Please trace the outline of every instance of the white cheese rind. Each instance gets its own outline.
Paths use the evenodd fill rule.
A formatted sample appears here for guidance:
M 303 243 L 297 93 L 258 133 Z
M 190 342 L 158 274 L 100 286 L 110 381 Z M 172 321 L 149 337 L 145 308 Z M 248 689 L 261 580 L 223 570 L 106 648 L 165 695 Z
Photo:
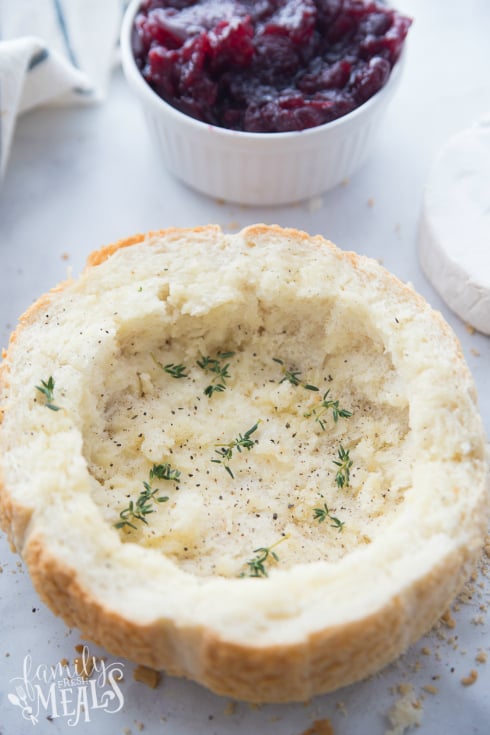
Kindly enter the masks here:
M 424 272 L 446 303 L 462 320 L 485 334 L 490 334 L 490 118 L 454 136 L 441 149 L 430 170 L 424 194 L 419 236 L 419 256 Z

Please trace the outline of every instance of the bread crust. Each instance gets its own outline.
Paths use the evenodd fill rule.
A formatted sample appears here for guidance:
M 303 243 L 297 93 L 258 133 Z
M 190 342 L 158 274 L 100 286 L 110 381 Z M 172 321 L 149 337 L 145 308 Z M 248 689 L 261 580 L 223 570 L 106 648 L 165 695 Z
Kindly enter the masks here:
M 257 639 L 245 640 L 223 626 L 191 614 L 179 619 L 172 614 L 135 618 L 97 594 L 97 585 L 63 553 L 48 535 L 48 527 L 36 521 L 37 508 L 33 498 L 20 496 L 5 466 L 5 455 L 0 461 L 0 522 L 12 546 L 24 559 L 38 594 L 45 603 L 70 626 L 77 627 L 83 636 L 103 646 L 114 655 L 121 655 L 141 664 L 193 679 L 219 694 L 254 702 L 276 702 L 303 701 L 317 694 L 334 690 L 370 675 L 394 659 L 433 625 L 464 584 L 479 554 L 488 519 L 488 467 L 483 448 L 485 439 L 475 407 L 470 417 L 477 423 L 472 457 L 465 460 L 471 467 L 470 477 L 477 480 L 479 486 L 468 495 L 467 516 L 460 521 L 466 531 L 438 555 L 433 564 L 408 578 L 406 584 L 396 585 L 369 610 L 354 610 L 348 619 L 323 626 L 318 620 L 309 629 L 305 622 L 301 632 L 291 640 L 257 635 Z M 0 392 L 3 397 L 0 419 L 0 446 L 4 446 L 3 425 L 6 414 L 19 410 L 10 395 L 10 372 L 17 369 L 15 350 L 28 326 L 34 324 L 58 296 L 72 285 L 73 281 L 65 281 L 35 303 L 20 319 L 0 367 Z M 298 244 L 327 248 L 335 259 L 345 262 L 368 282 L 375 282 L 379 275 L 376 269 L 354 253 L 343 253 L 319 236 L 313 238 L 302 232 L 277 226 L 254 225 L 241 234 L 251 252 L 260 238 L 288 238 Z M 212 241 L 222 235 L 218 227 L 211 226 L 184 230 L 175 228 L 134 236 L 105 247 L 89 256 L 86 273 L 106 263 L 117 253 L 138 244 L 182 237 L 183 232 Z M 459 386 L 476 402 L 476 393 L 458 341 L 439 313 L 431 312 L 431 319 L 441 337 L 443 349 L 453 352 Z M 422 298 L 391 275 L 383 272 L 383 287 L 397 291 L 397 298 L 406 300 L 415 312 L 428 309 Z M 278 593 L 272 577 L 266 580 L 243 580 L 264 586 L 264 595 Z M 453 497 L 467 493 L 467 487 L 454 487 Z M 236 591 L 237 579 L 229 582 Z
M 68 568 L 47 552 L 42 539 L 33 537 L 23 555 L 39 597 L 69 626 L 79 629 L 83 637 L 105 647 L 112 655 L 124 657 L 154 669 L 163 669 L 171 675 L 192 678 L 217 694 L 256 703 L 286 703 L 292 701 L 306 701 L 319 693 L 333 691 L 366 678 L 406 651 L 407 647 L 432 627 L 468 579 L 475 556 L 469 552 L 466 561 L 456 551 L 399 596 L 392 597 L 387 604 L 373 614 L 345 624 L 312 633 L 307 640 L 299 643 L 256 647 L 222 639 L 212 628 L 182 629 L 173 620 L 159 620 L 150 625 L 140 626 L 106 608 L 78 582 L 77 570 Z M 186 667 L 177 664 L 184 651 Z

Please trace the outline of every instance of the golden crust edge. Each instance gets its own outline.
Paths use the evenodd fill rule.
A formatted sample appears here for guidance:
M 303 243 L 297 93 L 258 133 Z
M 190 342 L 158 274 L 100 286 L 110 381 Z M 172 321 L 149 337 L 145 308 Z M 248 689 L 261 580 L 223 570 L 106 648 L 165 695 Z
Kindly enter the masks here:
M 102 646 L 113 655 L 122 656 L 136 663 L 195 681 L 219 695 L 252 702 L 281 703 L 306 700 L 314 696 L 333 691 L 366 678 L 392 662 L 432 627 L 447 609 L 467 580 L 479 555 L 478 547 L 453 549 L 436 567 L 392 597 L 384 607 L 369 615 L 341 625 L 312 632 L 300 643 L 263 646 L 246 645 L 223 639 L 209 627 L 181 627 L 177 621 L 159 619 L 148 625 L 140 625 L 123 617 L 114 609 L 108 609 L 79 583 L 76 571 L 63 564 L 47 550 L 40 537 L 32 537 L 25 550 L 25 559 L 35 588 L 42 600 L 70 626 L 79 629 L 83 637 Z

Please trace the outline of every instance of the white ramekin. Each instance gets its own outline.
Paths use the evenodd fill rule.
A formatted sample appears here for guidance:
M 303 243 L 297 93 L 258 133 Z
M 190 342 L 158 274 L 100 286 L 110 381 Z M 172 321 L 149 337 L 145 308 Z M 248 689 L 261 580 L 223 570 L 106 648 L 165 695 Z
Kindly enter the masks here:
M 144 80 L 135 62 L 131 46 L 131 34 L 134 18 L 142 0 L 132 0 L 127 9 L 121 29 L 121 49 L 123 69 L 128 82 L 139 98 L 154 145 L 160 151 L 165 165 L 174 175 L 191 187 L 210 196 L 245 205 L 276 205 L 290 203 L 314 197 L 332 188 L 353 174 L 364 162 L 370 151 L 379 126 L 380 118 L 395 89 L 401 73 L 401 62 L 396 64 L 386 85 L 375 95 L 354 111 L 334 121 L 302 131 L 279 133 L 251 133 L 229 130 L 204 123 L 182 113 L 161 99 Z

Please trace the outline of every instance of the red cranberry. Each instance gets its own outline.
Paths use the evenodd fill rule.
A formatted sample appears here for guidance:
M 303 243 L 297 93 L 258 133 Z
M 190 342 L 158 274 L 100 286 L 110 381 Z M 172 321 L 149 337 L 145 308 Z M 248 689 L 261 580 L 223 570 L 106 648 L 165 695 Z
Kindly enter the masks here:
M 263 29 L 263 33 L 271 33 L 280 34 L 288 37 L 296 45 L 307 43 L 311 36 L 314 30 L 317 16 L 316 6 L 313 0 L 286 0 L 267 20 L 264 24 Z
M 401 52 L 411 21 L 378 1 L 356 0 L 143 0 L 134 24 L 132 42 L 134 57 L 145 79 L 162 98 L 187 114 L 209 123 L 234 129 L 255 132 L 278 132 L 304 129 L 322 124 L 346 114 L 375 94 L 386 82 Z

